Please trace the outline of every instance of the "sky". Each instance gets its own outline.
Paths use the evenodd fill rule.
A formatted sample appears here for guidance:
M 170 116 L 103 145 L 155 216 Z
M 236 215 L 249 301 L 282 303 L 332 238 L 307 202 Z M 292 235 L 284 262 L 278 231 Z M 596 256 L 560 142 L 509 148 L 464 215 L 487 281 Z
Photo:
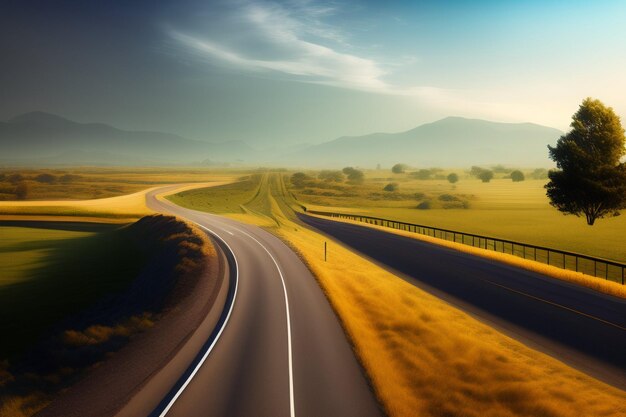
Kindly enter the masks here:
M 0 10 L 0 121 L 34 109 L 53 113 L 81 122 L 104 122 L 124 129 L 165 131 L 196 139 L 210 141 L 242 140 L 260 149 L 322 142 L 346 135 L 403 131 L 450 115 L 506 122 L 532 122 L 566 130 L 574 112 L 585 97 L 599 98 L 626 119 L 626 2 L 622 1 L 395 1 L 253 1 L 249 0 L 160 2 L 151 0 L 67 1 L 4 0 Z

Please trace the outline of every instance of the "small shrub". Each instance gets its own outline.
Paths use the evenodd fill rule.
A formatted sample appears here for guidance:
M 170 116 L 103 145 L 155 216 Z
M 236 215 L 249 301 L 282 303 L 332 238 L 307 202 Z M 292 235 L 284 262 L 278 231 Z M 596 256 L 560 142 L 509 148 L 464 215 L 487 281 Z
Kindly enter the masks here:
M 432 179 L 431 178 L 432 174 L 433 174 L 432 170 L 428 169 L 421 169 L 419 170 L 411 173 L 411 176 L 417 179 L 424 180 Z
M 427 210 L 431 208 L 431 202 L 428 200 L 426 200 L 418 204 L 416 208 L 422 210 Z
M 398 163 L 393 166 L 392 169 L 391 169 L 394 174 L 401 174 L 405 173 L 405 172 L 408 167 L 406 164 Z
M 452 184 L 457 183 L 459 179 L 458 175 L 455 173 L 450 173 L 447 177 L 448 182 Z
M 487 169 L 483 169 L 478 175 L 478 178 L 484 183 L 488 183 L 492 179 L 494 175 L 493 171 Z
M 399 187 L 397 183 L 388 183 L 383 189 L 384 191 L 391 192 L 397 191 Z
M 302 172 L 295 172 L 290 178 L 290 182 L 296 187 L 303 187 L 307 181 L 311 179 L 312 178 Z
M 418 192 L 414 193 L 414 198 L 417 200 L 423 200 L 426 196 L 426 194 L 422 192 Z
M 328 182 L 343 182 L 344 180 L 344 175 L 342 171 L 336 170 L 323 170 L 318 174 L 318 178 L 321 180 Z
M 456 201 L 460 201 L 460 200 L 457 196 L 450 194 L 442 194 L 437 198 L 441 201 L 448 202 Z
M 362 171 L 359 170 L 352 167 L 345 167 L 342 171 L 347 177 L 348 181 L 354 184 L 358 184 L 362 183 L 364 179 L 364 175 Z
M 449 201 L 442 204 L 443 209 L 468 209 L 470 205 L 468 201 L 462 200 L 458 200 L 456 201 Z
M 519 170 L 514 170 L 516 171 L 511 172 L 510 176 L 513 182 L 520 182 L 525 180 L 525 177 L 523 173 Z

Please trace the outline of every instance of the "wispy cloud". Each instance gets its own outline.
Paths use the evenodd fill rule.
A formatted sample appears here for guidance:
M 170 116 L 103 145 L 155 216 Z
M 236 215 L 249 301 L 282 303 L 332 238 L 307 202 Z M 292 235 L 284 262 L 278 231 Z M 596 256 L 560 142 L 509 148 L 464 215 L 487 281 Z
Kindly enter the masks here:
M 207 35 L 185 33 L 180 30 L 170 30 L 169 35 L 190 51 L 208 60 L 216 60 L 221 63 L 252 71 L 268 71 L 286 74 L 298 81 L 376 92 L 388 92 L 389 86 L 382 78 L 387 72 L 374 60 L 339 51 L 314 40 L 318 39 L 339 45 L 345 45 L 345 39 L 339 30 L 321 22 L 321 18 L 332 14 L 336 10 L 331 6 L 312 5 L 307 2 L 298 2 L 290 8 L 273 3 L 256 4 L 248 3 L 227 11 L 220 17 L 231 22 L 230 33 L 215 33 Z M 295 18 L 294 8 L 298 13 Z
M 476 105 L 477 101 L 470 98 L 475 92 L 452 90 L 429 86 L 399 85 L 390 82 L 394 70 L 418 61 L 417 57 L 404 55 L 390 62 L 388 58 L 381 61 L 371 57 L 360 56 L 350 52 L 349 35 L 324 21 L 332 17 L 338 12 L 337 6 L 304 0 L 293 0 L 282 4 L 271 2 L 237 2 L 235 7 L 224 7 L 207 14 L 209 20 L 204 27 L 186 30 L 170 29 L 168 34 L 188 52 L 207 62 L 251 72 L 259 72 L 280 75 L 294 81 L 319 84 L 375 93 L 417 98 L 437 107 L 460 111 Z M 498 107 L 490 104 L 491 110 Z

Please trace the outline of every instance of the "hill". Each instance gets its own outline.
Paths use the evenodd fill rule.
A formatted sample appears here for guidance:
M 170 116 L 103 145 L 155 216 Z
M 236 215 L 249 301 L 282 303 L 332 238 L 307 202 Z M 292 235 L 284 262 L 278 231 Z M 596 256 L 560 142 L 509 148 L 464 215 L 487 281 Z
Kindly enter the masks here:
M 125 131 L 102 123 L 78 123 L 52 114 L 41 112 L 31 112 L 16 117 L 6 122 L 0 122 L 0 163 L 59 164 L 122 165 L 140 165 L 166 163 L 193 163 L 208 159 L 227 162 L 244 161 L 248 160 L 256 155 L 256 151 L 243 142 L 237 141 L 214 143 L 192 140 L 168 133 L 143 131 Z
M 554 144 L 563 132 L 553 128 L 529 123 L 501 123 L 457 117 L 449 117 L 399 133 L 376 133 L 363 136 L 352 136 L 342 137 L 289 155 L 285 160 L 294 165 L 321 166 L 341 166 L 352 165 L 372 168 L 378 164 L 388 167 L 399 162 L 420 166 L 442 166 L 446 167 L 494 164 L 503 164 L 521 166 L 549 166 L 547 144 Z

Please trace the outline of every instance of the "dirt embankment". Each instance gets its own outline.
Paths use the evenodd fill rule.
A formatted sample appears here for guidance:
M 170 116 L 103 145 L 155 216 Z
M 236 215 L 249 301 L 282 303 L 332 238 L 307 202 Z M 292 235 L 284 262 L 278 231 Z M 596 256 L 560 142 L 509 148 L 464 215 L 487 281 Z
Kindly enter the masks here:
M 172 216 L 151 215 L 116 231 L 140 249 L 146 259 L 143 269 L 124 291 L 108 295 L 89 308 L 57 325 L 35 349 L 27 354 L 3 389 L 9 392 L 0 414 L 11 416 L 29 416 L 49 402 L 37 415 L 44 416 L 111 416 L 125 404 L 142 385 L 169 360 L 191 335 L 215 302 L 222 284 L 224 267 L 213 244 L 206 234 L 194 226 Z

